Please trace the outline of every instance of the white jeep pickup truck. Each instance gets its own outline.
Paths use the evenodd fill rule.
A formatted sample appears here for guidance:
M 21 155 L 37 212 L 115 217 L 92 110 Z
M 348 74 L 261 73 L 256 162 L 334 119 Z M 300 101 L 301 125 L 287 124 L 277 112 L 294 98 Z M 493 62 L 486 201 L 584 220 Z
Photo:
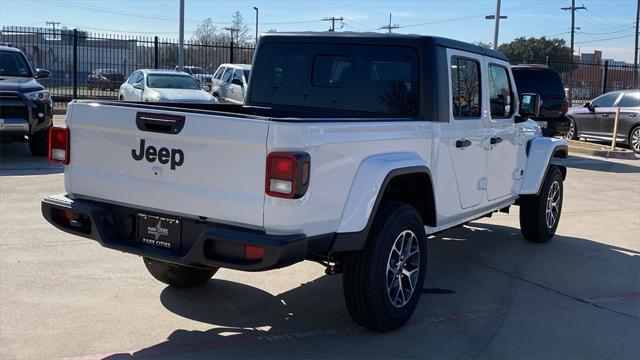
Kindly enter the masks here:
M 556 161 L 567 156 L 565 141 L 541 136 L 541 129 L 527 117 L 536 115 L 540 97 L 535 94 L 518 94 L 507 59 L 500 53 L 458 41 L 428 36 L 342 33 L 279 33 L 262 35 L 255 55 L 245 105 L 185 104 L 151 104 L 102 101 L 76 101 L 69 104 L 65 127 L 50 131 L 50 160 L 65 164 L 65 194 L 46 197 L 42 202 L 42 213 L 48 221 L 61 230 L 99 242 L 104 247 L 142 256 L 151 275 L 172 286 L 189 287 L 206 283 L 220 267 L 249 271 L 268 270 L 310 259 L 324 264 L 329 274 L 342 273 L 346 306 L 357 325 L 385 332 L 402 326 L 416 309 L 427 270 L 427 236 L 518 205 L 522 234 L 527 241 L 544 242 L 553 237 L 559 221 L 566 168 Z

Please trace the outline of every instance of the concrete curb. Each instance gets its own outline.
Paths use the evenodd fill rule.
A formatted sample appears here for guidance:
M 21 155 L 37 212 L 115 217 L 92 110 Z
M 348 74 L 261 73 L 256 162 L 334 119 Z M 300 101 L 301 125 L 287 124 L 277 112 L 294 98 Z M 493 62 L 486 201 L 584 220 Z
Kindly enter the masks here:
M 587 143 L 579 141 L 571 140 L 567 140 L 568 145 L 569 149 L 569 153 L 575 153 L 594 156 L 606 158 L 615 159 L 636 160 L 637 158 L 634 152 L 629 150 L 625 149 L 616 148 L 616 150 L 611 150 L 610 147 L 596 144 Z

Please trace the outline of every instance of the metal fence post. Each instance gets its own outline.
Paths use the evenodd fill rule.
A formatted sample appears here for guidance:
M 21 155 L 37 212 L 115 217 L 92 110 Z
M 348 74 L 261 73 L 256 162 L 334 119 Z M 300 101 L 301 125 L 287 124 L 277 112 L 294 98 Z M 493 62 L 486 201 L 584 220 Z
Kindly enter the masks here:
M 73 66 L 72 64 L 73 70 L 73 99 L 77 99 L 78 81 L 78 33 L 77 29 L 74 29 L 73 32 Z
M 606 93 L 607 91 L 608 73 L 609 65 L 609 61 L 607 60 L 605 60 L 604 67 L 603 79 L 602 90 L 602 94 Z
M 155 36 L 154 39 L 154 69 L 158 69 L 159 67 L 159 50 L 158 52 L 159 47 L 158 40 L 158 36 Z
M 230 42 L 230 63 L 234 63 L 234 43 L 232 39 Z

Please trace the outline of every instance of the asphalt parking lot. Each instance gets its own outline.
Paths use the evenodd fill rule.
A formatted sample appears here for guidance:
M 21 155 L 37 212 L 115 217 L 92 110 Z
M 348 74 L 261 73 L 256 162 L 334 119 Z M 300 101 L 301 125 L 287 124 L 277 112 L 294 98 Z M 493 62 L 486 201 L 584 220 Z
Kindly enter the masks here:
M 0 359 L 10 359 L 258 358 L 575 358 L 640 359 L 640 161 L 609 160 L 572 156 L 567 160 L 568 176 L 565 186 L 565 201 L 558 234 L 549 244 L 530 244 L 523 240 L 518 229 L 518 209 L 429 238 L 429 265 L 423 296 L 410 324 L 398 331 L 385 334 L 374 333 L 352 325 L 343 302 L 341 276 L 325 276 L 322 266 L 308 261 L 283 269 L 260 273 L 244 273 L 221 269 L 206 286 L 188 290 L 174 290 L 152 279 L 139 257 L 101 248 L 97 243 L 54 230 L 40 215 L 40 199 L 46 195 L 63 192 L 63 169 L 49 165 L 45 159 L 29 157 L 26 144 L 2 144 L 0 150 Z

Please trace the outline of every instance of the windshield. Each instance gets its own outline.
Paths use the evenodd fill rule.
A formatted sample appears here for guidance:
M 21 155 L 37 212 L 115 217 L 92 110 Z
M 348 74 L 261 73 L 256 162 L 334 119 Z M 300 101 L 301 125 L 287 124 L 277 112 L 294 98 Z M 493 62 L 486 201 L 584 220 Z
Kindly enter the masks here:
M 548 96 L 552 95 L 559 96 L 564 96 L 564 90 L 562 82 L 559 76 L 556 72 L 548 70 L 542 70 L 536 69 L 534 70 L 514 70 L 513 73 L 517 88 L 519 93 L 536 93 L 542 96 Z
M 417 114 L 419 94 L 418 79 L 418 55 L 412 48 L 363 45 L 319 44 L 312 46 L 304 44 L 270 43 L 261 46 L 253 68 L 251 95 L 251 102 L 255 104 L 294 106 L 308 108 L 362 112 L 386 116 L 393 115 L 408 116 Z
M 147 78 L 147 86 L 150 88 L 158 88 L 181 89 L 190 89 L 197 90 L 201 88 L 197 83 L 192 77 L 183 75 L 175 74 L 149 74 Z
M 0 51 L 0 76 L 30 77 L 33 77 L 30 66 L 22 54 L 18 52 L 12 51 Z
M 199 67 L 191 67 L 190 70 L 192 74 L 209 74 L 207 70 L 203 68 Z

